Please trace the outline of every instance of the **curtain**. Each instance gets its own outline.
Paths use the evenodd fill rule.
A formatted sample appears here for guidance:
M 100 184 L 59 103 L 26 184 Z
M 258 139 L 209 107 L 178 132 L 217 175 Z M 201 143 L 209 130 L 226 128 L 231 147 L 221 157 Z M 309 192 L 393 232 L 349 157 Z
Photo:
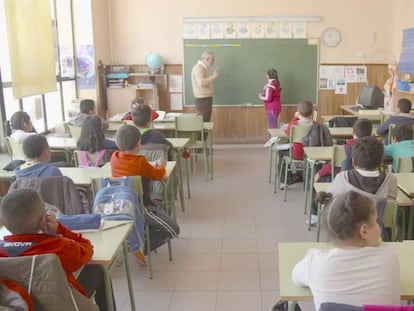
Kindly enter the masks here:
M 56 90 L 56 74 L 52 22 L 49 4 L 49 0 L 5 0 L 5 8 L 7 31 L 9 43 L 13 93 L 15 98 L 20 98 L 50 92 Z

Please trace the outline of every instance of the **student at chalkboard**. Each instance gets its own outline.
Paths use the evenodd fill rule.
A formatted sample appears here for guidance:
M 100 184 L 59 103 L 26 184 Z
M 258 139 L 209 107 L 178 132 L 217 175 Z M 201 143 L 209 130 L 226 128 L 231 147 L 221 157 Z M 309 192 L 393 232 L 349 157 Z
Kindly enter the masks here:
M 281 111 L 281 102 L 280 100 L 281 90 L 277 69 L 269 69 L 267 73 L 268 83 L 263 87 L 263 92 L 258 94 L 259 98 L 263 101 L 266 112 L 266 115 L 268 123 L 268 128 L 276 128 L 277 126 L 278 117 Z

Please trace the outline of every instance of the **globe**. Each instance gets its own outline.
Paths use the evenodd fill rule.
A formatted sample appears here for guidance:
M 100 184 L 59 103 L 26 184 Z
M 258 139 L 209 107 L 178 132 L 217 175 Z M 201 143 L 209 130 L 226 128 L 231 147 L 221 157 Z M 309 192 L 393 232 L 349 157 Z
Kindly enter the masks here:
M 151 53 L 147 55 L 146 59 L 146 63 L 149 68 L 151 72 L 160 72 L 163 66 L 163 60 L 161 56 L 159 54 L 155 53 Z

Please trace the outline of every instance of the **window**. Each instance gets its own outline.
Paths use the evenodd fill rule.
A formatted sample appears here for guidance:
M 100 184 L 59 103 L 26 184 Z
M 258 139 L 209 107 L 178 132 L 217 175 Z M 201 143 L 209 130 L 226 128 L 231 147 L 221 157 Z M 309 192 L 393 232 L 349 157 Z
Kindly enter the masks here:
M 72 0 L 49 0 L 50 5 L 55 43 L 55 52 L 57 87 L 57 91 L 37 95 L 24 98 L 20 101 L 13 98 L 11 86 L 13 82 L 11 76 L 9 53 L 5 16 L 4 0 L 0 0 L 0 40 L 0 44 L 1 82 L 3 88 L 4 100 L 0 99 L 0 104 L 4 105 L 4 110 L 6 114 L 2 119 L 9 120 L 13 113 L 21 109 L 25 111 L 30 115 L 35 128 L 39 132 L 44 132 L 60 123 L 69 116 L 72 101 L 77 98 L 77 87 L 75 77 L 75 55 L 73 29 Z

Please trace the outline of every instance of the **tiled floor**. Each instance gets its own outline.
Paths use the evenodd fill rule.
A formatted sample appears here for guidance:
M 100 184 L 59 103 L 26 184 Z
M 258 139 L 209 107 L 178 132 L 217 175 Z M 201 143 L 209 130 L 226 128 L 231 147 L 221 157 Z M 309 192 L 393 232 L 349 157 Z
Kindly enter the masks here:
M 287 202 L 283 203 L 282 192 L 273 193 L 273 184 L 268 184 L 268 150 L 261 146 L 219 146 L 214 149 L 215 179 L 206 183 L 203 173 L 203 161 L 198 161 L 191 177 L 191 199 L 186 199 L 186 213 L 177 210 L 178 221 L 181 227 L 181 236 L 173 241 L 173 261 L 168 261 L 167 247 L 162 247 L 153 257 L 154 278 L 149 280 L 147 269 L 141 267 L 131 258 L 130 263 L 133 276 L 133 281 L 137 310 L 157 311 L 268 311 L 279 298 L 278 262 L 277 242 L 282 241 L 314 241 L 315 232 L 308 232 L 303 211 L 304 195 L 302 184 L 295 184 L 289 188 Z M 123 269 L 116 267 L 112 274 L 118 309 L 122 311 L 130 310 L 127 287 Z M 301 310 L 313 310 L 313 303 L 304 303 Z

